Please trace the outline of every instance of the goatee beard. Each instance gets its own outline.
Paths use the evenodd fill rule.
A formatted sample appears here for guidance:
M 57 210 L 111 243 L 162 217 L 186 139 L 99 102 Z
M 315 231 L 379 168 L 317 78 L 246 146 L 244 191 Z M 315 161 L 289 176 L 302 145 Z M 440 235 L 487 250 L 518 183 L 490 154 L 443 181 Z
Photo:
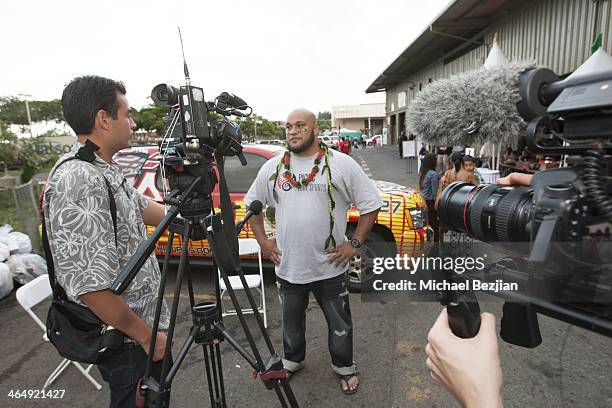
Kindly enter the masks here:
M 290 152 L 297 153 L 301 153 L 305 151 L 312 146 L 316 139 L 314 134 L 314 130 L 312 130 L 309 139 L 305 141 L 304 142 L 301 146 L 295 147 L 288 146 L 287 148 Z

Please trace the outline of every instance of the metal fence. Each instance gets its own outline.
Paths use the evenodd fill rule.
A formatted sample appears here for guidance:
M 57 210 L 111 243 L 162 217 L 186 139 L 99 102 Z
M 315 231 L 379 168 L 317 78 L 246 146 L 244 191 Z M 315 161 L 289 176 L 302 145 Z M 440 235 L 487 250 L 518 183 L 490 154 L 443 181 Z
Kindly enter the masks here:
M 25 184 L 11 188 L 5 189 L 0 189 L 0 225 L 9 224 L 13 227 L 13 231 L 23 232 L 29 236 L 32 242 L 33 251 L 39 254 L 43 253 L 42 243 L 39 230 L 39 226 L 41 221 L 39 211 L 39 200 L 42 184 L 31 181 Z

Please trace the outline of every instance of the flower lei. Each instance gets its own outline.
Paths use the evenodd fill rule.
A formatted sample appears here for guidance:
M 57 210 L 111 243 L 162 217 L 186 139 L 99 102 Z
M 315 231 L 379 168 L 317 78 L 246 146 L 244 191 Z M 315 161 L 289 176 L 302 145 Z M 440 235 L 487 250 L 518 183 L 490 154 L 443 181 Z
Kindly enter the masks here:
M 278 196 L 276 189 L 278 178 L 281 172 L 281 166 L 284 166 L 285 170 L 283 174 L 289 184 L 293 187 L 300 188 L 305 187 L 312 182 L 320 170 L 319 165 L 324 157 L 327 170 L 328 213 L 330 218 L 330 233 L 325 242 L 325 249 L 336 248 L 336 242 L 333 236 L 335 202 L 332 195 L 332 188 L 333 188 L 331 175 L 330 160 L 330 155 L 329 150 L 325 144 L 321 143 L 319 151 L 314 161 L 313 167 L 309 175 L 303 180 L 297 181 L 290 171 L 290 152 L 286 151 L 281 159 L 277 164 L 275 173 L 269 179 L 274 181 L 273 190 L 273 198 L 278 203 Z

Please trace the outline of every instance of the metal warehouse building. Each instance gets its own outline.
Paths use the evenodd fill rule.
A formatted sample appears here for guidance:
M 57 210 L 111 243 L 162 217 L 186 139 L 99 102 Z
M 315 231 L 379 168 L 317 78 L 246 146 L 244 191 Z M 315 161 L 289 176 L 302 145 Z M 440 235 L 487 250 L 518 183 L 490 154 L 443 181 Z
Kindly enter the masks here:
M 365 93 L 386 92 L 386 116 L 389 133 L 389 142 L 395 144 L 405 125 L 407 107 L 418 92 L 433 81 L 482 66 L 492 46 L 493 38 L 497 32 L 497 43 L 510 61 L 530 60 L 554 70 L 558 75 L 568 74 L 581 65 L 592 54 L 592 45 L 599 44 L 612 55 L 612 0 L 455 0 L 436 18 L 424 32 L 409 45 L 367 89 Z

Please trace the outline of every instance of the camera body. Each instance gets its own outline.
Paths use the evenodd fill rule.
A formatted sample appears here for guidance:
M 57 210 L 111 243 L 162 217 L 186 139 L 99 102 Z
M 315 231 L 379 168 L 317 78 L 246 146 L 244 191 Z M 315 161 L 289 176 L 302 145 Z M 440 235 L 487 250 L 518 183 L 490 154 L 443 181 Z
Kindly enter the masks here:
M 447 230 L 462 232 L 480 241 L 493 244 L 505 252 L 506 257 L 489 265 L 485 278 L 492 280 L 501 278 L 523 283 L 521 293 L 499 293 L 506 300 L 501 335 L 508 342 L 526 347 L 534 347 L 541 343 L 536 312 L 540 312 L 605 335 L 612 336 L 612 250 L 609 240 L 612 227 L 612 85 L 612 70 L 558 81 L 558 77 L 544 67 L 523 72 L 518 80 L 522 100 L 516 107 L 528 123 L 526 136 L 529 152 L 566 155 L 567 167 L 544 170 L 533 175 L 530 186 L 500 186 L 493 184 L 474 186 L 468 183 L 456 182 L 448 186 L 440 197 L 438 211 L 441 223 Z

